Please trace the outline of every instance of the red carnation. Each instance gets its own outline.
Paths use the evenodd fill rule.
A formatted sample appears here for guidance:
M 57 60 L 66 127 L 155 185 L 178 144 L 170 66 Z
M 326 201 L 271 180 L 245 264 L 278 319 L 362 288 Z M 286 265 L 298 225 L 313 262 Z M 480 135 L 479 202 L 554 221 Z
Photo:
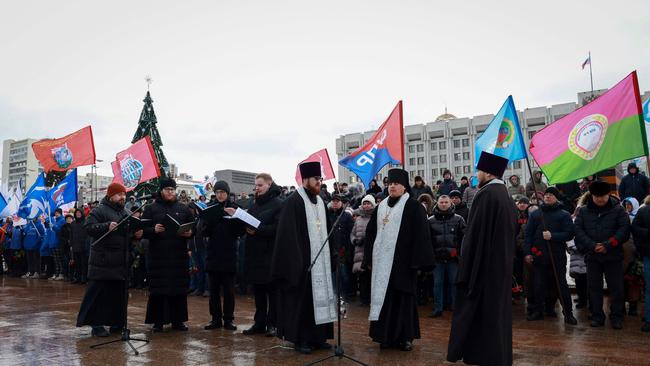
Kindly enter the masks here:
M 457 250 L 454 248 L 452 248 L 450 252 L 450 255 L 452 258 L 457 257 Z
M 531 251 L 534 253 L 537 253 L 538 251 L 539 250 L 535 247 L 532 247 Z
M 542 252 L 540 251 L 539 250 L 536 254 L 536 256 L 542 256 Z

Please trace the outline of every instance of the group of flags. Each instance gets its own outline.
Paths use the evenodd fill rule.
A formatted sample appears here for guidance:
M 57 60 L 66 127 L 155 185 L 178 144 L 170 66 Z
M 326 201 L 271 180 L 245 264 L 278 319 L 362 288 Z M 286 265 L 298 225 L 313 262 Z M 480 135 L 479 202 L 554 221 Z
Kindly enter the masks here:
M 611 167 L 623 161 L 648 155 L 648 137 L 650 133 L 650 99 L 642 106 L 636 72 L 633 72 L 597 99 L 543 128 L 532 137 L 528 150 L 551 184 L 574 181 Z M 57 208 L 77 201 L 77 167 L 95 164 L 95 152 L 91 125 L 62 138 L 40 140 L 32 145 L 35 154 L 45 171 L 69 171 L 66 177 L 52 187 L 46 187 L 45 173 L 41 174 L 23 198 L 0 188 L 0 214 L 32 219 L 44 214 L 49 215 Z M 399 101 L 386 120 L 364 145 L 339 161 L 340 165 L 355 173 L 366 187 L 386 164 L 404 164 L 403 113 L 402 101 Z M 528 158 L 526 146 L 513 98 L 509 95 L 500 109 L 475 143 L 475 162 L 479 160 L 482 153 L 487 152 L 514 161 Z M 111 164 L 115 182 L 121 182 L 130 192 L 140 183 L 159 177 L 161 173 L 151 141 L 148 135 L 119 153 Z M 300 162 L 319 161 L 322 168 L 321 176 L 325 180 L 336 179 L 327 150 L 321 149 Z M 206 195 L 214 183 L 213 178 L 195 186 L 197 194 Z M 296 182 L 301 185 L 300 171 L 296 169 Z M 591 62 L 590 57 L 583 63 L 583 67 Z

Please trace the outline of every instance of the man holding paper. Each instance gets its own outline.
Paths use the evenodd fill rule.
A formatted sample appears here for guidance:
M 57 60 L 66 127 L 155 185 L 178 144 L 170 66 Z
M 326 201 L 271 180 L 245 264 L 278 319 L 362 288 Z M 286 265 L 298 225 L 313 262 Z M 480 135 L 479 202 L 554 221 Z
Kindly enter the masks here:
M 203 231 L 205 236 L 209 237 L 206 249 L 207 254 L 206 261 L 206 271 L 208 275 L 210 291 L 209 308 L 212 319 L 203 329 L 210 330 L 220 328 L 233 331 L 237 329 L 234 323 L 234 308 L 235 304 L 234 291 L 234 281 L 236 270 L 237 248 L 237 238 L 245 233 L 245 225 L 241 220 L 231 219 L 236 212 L 244 212 L 233 203 L 228 200 L 230 189 L 226 181 L 219 181 L 214 184 L 214 190 L 216 197 L 216 201 L 210 204 L 202 217 L 205 227 Z M 223 308 L 221 301 L 220 293 L 223 288 Z
M 152 220 L 151 225 L 144 228 L 144 235 L 150 242 L 147 258 L 149 287 L 150 293 L 148 301 L 145 323 L 154 324 L 153 328 L 154 332 L 162 332 L 164 324 L 172 323 L 172 329 L 184 331 L 189 329 L 183 324 L 188 320 L 187 305 L 187 294 L 189 282 L 188 265 L 188 253 L 187 240 L 193 233 L 191 229 L 187 229 L 187 224 L 193 222 L 193 217 L 187 206 L 177 201 L 176 194 L 176 182 L 170 178 L 161 178 L 158 195 L 154 203 L 147 207 L 142 216 L 142 220 Z

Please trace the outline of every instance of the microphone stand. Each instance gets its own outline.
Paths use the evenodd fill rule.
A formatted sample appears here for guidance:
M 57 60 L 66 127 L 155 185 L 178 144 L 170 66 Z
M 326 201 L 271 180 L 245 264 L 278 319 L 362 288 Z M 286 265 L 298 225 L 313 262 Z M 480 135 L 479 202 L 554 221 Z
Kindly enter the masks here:
M 337 330 L 338 334 L 337 343 L 334 349 L 334 354 L 313 362 L 305 364 L 305 366 L 315 365 L 336 357 L 340 359 L 344 358 L 363 366 L 367 366 L 366 364 L 345 354 L 342 344 L 341 335 L 342 337 L 341 326 L 341 292 L 342 290 L 341 277 L 340 273 L 342 269 L 340 255 L 337 255 L 337 269 L 336 273 L 337 295 Z M 307 271 L 310 273 L 317 260 L 334 231 L 340 219 L 345 212 L 345 205 L 334 223 L 327 237 L 321 246 L 319 251 L 310 265 Z
M 125 273 L 124 289 L 123 312 L 123 326 L 121 336 L 119 339 L 104 342 L 90 346 L 91 349 L 118 342 L 126 342 L 137 356 L 139 353 L 136 348 L 132 345 L 131 341 L 135 341 L 149 343 L 149 340 L 145 339 L 132 338 L 130 335 L 130 330 L 127 326 L 127 319 L 129 287 L 130 274 L 129 267 L 129 252 L 130 230 L 129 219 L 134 213 L 143 211 L 144 207 L 150 205 L 146 202 L 122 219 L 120 221 L 114 229 L 107 232 L 91 244 L 91 247 L 102 240 L 107 236 L 120 228 L 124 224 L 126 233 L 124 241 Z

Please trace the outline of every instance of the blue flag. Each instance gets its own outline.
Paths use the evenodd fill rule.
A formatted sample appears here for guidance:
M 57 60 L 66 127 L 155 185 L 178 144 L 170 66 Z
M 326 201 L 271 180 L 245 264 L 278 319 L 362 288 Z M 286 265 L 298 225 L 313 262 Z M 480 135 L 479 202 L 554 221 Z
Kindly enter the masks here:
M 517 112 L 515 108 L 512 96 L 509 96 L 499 111 L 492 120 L 485 131 L 478 137 L 475 143 L 476 155 L 475 165 L 480 160 L 480 154 L 485 151 L 504 158 L 508 159 L 510 162 L 526 158 L 527 154 L 526 148 L 518 118 Z
M 75 168 L 62 180 L 50 190 L 48 196 L 50 209 L 53 211 L 57 208 L 65 204 L 77 201 L 77 194 L 78 190 L 77 179 L 77 169 Z
M 40 174 L 35 182 L 25 196 L 19 207 L 17 214 L 19 217 L 30 220 L 37 218 L 42 214 L 46 214 L 49 210 L 48 194 L 45 183 L 45 174 Z
M 1 212 L 8 206 L 8 202 L 2 194 L 1 192 L 0 195 L 0 212 Z

